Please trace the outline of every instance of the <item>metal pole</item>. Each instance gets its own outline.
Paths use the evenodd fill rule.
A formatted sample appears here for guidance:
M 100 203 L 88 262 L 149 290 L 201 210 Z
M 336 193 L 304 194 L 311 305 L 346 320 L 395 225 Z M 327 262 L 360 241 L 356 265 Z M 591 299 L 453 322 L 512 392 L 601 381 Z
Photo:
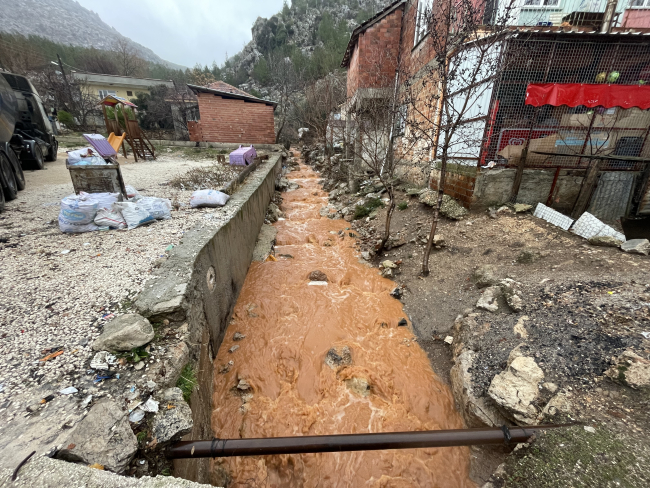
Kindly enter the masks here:
M 359 434 L 239 439 L 214 439 L 210 441 L 186 441 L 177 443 L 168 450 L 166 454 L 170 459 L 272 455 L 395 449 L 427 448 L 526 442 L 533 435 L 545 430 L 566 427 L 570 425 L 547 425 L 543 426 L 487 428 L 427 431 Z
M 617 5 L 617 0 L 608 0 L 603 18 L 603 21 L 601 27 L 600 33 L 607 34 L 611 32 L 612 25 L 615 12 Z

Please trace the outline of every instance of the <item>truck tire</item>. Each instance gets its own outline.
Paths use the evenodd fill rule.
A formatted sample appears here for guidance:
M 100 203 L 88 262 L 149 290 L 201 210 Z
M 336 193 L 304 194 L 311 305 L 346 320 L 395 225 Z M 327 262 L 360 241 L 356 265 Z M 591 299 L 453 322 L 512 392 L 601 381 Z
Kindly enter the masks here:
M 10 150 L 11 152 L 7 155 L 11 163 L 15 178 L 16 182 L 16 188 L 20 191 L 24 190 L 26 186 L 25 178 L 21 163 L 17 156 L 14 152 Z
M 4 211 L 5 207 L 5 199 L 4 192 L 2 191 L 0 191 L 0 213 Z
M 44 158 L 42 150 L 37 143 L 34 148 L 35 159 L 28 162 L 30 169 L 40 170 L 44 169 Z
M 55 161 L 57 160 L 58 152 L 58 141 L 55 141 L 53 145 L 51 145 L 48 151 L 48 152 L 46 160 L 52 162 L 50 161 Z
M 18 192 L 17 186 L 12 166 L 7 156 L 2 152 L 0 152 L 0 170 L 2 173 L 2 189 L 6 200 L 9 201 L 13 200 L 17 198 Z

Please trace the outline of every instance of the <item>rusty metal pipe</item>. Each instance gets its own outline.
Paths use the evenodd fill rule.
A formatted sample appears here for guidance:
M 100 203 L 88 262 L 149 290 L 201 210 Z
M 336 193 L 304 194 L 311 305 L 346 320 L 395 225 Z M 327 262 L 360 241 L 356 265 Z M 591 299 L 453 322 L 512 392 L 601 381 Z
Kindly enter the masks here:
M 544 425 L 546 426 L 512 427 L 447 430 L 380 433 L 266 438 L 232 439 L 214 439 L 210 441 L 186 441 L 177 443 L 166 452 L 168 458 L 176 459 L 187 458 L 249 456 L 351 451 L 397 449 L 424 448 L 513 443 L 524 442 L 534 434 L 545 430 L 566 427 L 570 425 Z

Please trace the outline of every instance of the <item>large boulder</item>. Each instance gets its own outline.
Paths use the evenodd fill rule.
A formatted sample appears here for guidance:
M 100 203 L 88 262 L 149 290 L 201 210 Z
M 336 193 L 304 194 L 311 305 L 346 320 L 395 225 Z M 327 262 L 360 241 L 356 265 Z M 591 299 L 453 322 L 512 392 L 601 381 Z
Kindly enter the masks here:
M 125 470 L 136 453 L 138 446 L 137 440 L 129 424 L 127 413 L 113 401 L 108 399 L 99 401 L 89 412 L 87 416 L 73 428 L 63 449 L 57 453 L 57 457 L 70 461 L 88 464 L 100 464 L 106 469 L 120 474 Z
M 544 379 L 544 374 L 532 357 L 518 356 L 510 364 L 507 370 L 495 376 L 492 381 L 488 390 L 488 395 L 516 422 L 522 424 L 535 424 L 539 412 L 533 403 L 537 398 L 539 393 L 539 383 Z
M 134 348 L 142 346 L 153 340 L 155 334 L 152 326 L 148 320 L 140 315 L 136 314 L 125 314 L 118 317 L 109 322 L 104 326 L 102 334 L 96 339 L 92 346 L 93 350 L 100 351 L 104 350 L 113 351 L 129 351 Z

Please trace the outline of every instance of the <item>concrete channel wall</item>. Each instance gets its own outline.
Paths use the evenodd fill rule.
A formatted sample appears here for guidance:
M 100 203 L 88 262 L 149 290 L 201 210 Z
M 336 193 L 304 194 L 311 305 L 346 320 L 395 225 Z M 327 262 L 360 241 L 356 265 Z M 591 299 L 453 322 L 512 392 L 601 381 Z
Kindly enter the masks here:
M 198 385 L 190 400 L 194 425 L 193 430 L 185 439 L 209 440 L 213 438 L 210 422 L 213 405 L 213 361 L 222 341 L 235 304 L 249 268 L 258 235 L 264 221 L 266 210 L 275 189 L 275 180 L 281 169 L 283 158 L 282 153 L 274 153 L 254 171 L 223 209 L 231 209 L 228 218 L 218 225 L 197 226 L 185 235 L 180 245 L 172 251 L 168 259 L 138 297 L 135 304 L 138 312 L 154 321 L 168 320 L 187 332 L 187 338 L 179 349 L 188 351 L 178 363 L 180 370 L 188 361 L 197 373 Z M 183 460 L 175 463 L 175 476 L 202 482 L 210 482 L 210 459 L 198 460 Z

